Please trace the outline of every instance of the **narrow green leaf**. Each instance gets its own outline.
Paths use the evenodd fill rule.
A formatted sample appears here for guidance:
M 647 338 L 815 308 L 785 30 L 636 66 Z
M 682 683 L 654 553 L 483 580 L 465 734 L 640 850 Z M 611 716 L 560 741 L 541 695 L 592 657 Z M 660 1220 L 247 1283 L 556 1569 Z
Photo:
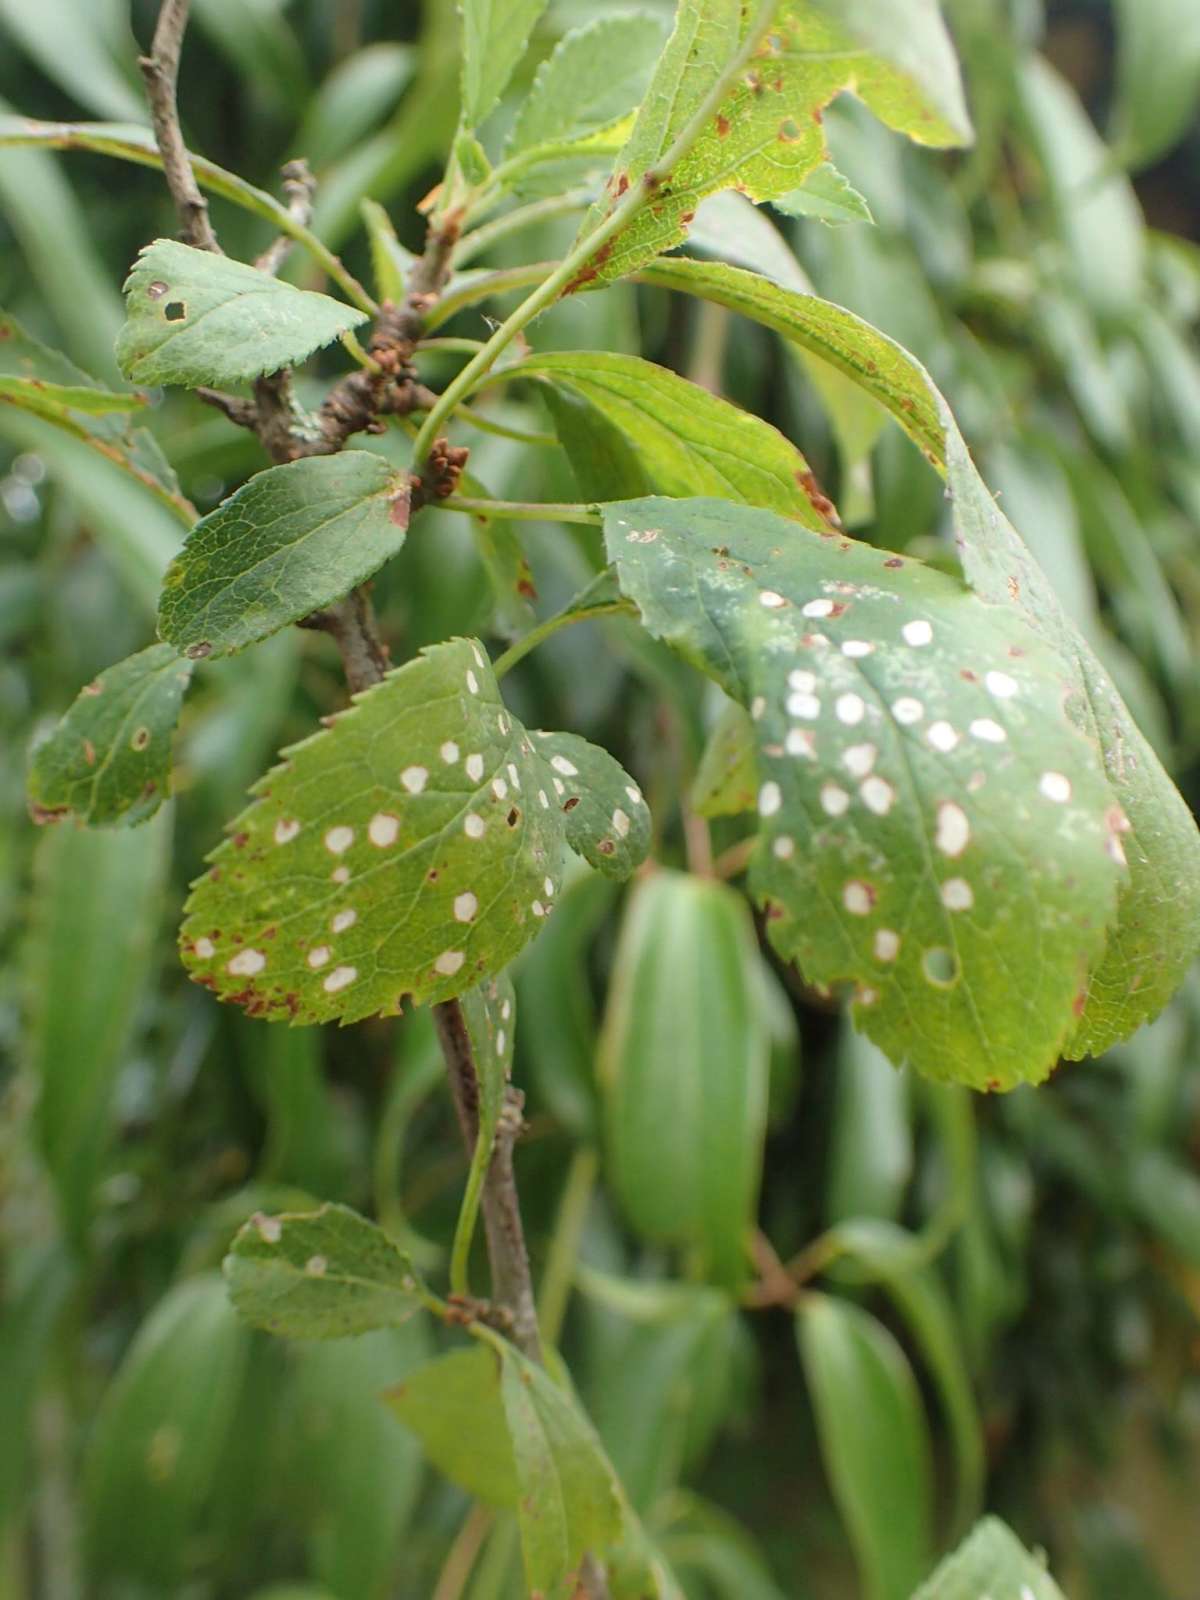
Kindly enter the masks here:
M 34 865 L 36 893 L 25 955 L 28 991 L 27 1060 L 39 1093 L 35 1119 L 36 1142 L 54 1182 L 68 1235 L 78 1245 L 94 1219 L 93 1193 L 116 1122 L 115 1088 L 144 989 L 153 972 L 151 953 L 158 930 L 170 850 L 171 818 L 166 811 L 138 831 L 93 832 L 70 826 L 46 830 L 40 839 Z
M 552 786 L 565 816 L 565 836 L 569 847 L 605 876 L 623 880 L 631 876 L 647 857 L 651 834 L 651 816 L 644 797 L 621 766 L 606 750 L 572 733 L 536 733 L 538 754 L 553 768 Z
M 769 1042 L 756 979 L 757 947 L 743 900 L 725 885 L 662 871 L 640 883 L 629 901 L 619 943 L 599 1056 L 613 1184 L 628 1217 L 646 1238 L 697 1247 L 711 1276 L 735 1288 L 745 1276 L 747 1237 L 757 1199 L 765 1124 Z
M 600 352 L 564 352 L 540 354 L 504 371 L 506 380 L 525 375 L 543 380 L 555 425 L 585 497 L 601 500 L 630 496 L 631 489 L 676 496 L 708 493 L 776 510 L 822 532 L 830 523 L 817 512 L 807 485 L 814 481 L 802 454 L 773 426 L 670 371 L 637 357 Z
M 237 384 L 303 361 L 313 352 L 366 320 L 366 313 L 314 292 L 300 290 L 251 266 L 170 240 L 160 239 L 143 248 L 126 281 L 127 317 L 116 344 L 120 370 L 134 382 L 188 386 Z
M 990 1517 L 981 1522 L 960 1548 L 942 1562 L 933 1576 L 912 1596 L 912 1600 L 977 1600 L 986 1594 L 992 1600 L 1064 1600 L 1064 1596 L 1041 1562 L 1028 1553 L 1009 1529 L 996 1518 Z
M 1010 607 L 984 605 L 955 579 L 848 539 L 821 539 L 768 513 L 717 502 L 648 500 L 607 507 L 606 538 L 624 590 L 639 604 L 645 625 L 715 679 L 752 714 L 759 739 L 760 842 L 750 870 L 753 893 L 766 906 L 771 942 L 816 984 L 856 984 L 855 1022 L 894 1060 L 941 1078 L 997 1088 L 1046 1076 L 1072 1029 L 1090 965 L 1101 955 L 1122 872 L 1108 850 L 1110 793 L 1095 752 L 1064 712 L 1067 669 Z
M 699 136 L 658 189 L 654 203 L 639 210 L 569 287 L 595 286 L 627 274 L 681 240 L 702 198 L 733 187 L 757 201 L 793 192 L 828 156 L 819 111 L 840 93 L 852 89 L 888 125 L 923 143 L 944 146 L 964 143 L 971 137 L 954 58 L 935 0 L 895 0 L 885 9 L 880 0 L 858 0 L 850 7 L 826 7 L 822 0 L 781 0 L 766 18 L 738 0 L 684 0 L 628 143 L 619 156 L 606 195 L 584 222 L 581 238 L 616 206 L 625 192 L 662 158 L 724 82 L 725 91 Z M 748 46 L 753 52 L 745 70 L 728 82 L 730 66 Z
M 236 1406 L 252 1334 L 230 1308 L 221 1279 L 213 1274 L 186 1281 L 167 1293 L 141 1327 L 103 1401 L 91 1432 L 84 1469 L 85 1535 L 90 1573 L 140 1580 L 158 1592 L 172 1592 L 183 1582 L 185 1557 L 205 1505 L 214 1491 L 216 1470 L 236 1420 Z
M 194 888 L 182 936 L 185 965 L 196 979 L 257 1015 L 303 1022 L 396 1013 L 407 999 L 426 1004 L 464 993 L 503 968 L 537 932 L 560 886 L 564 822 L 550 768 L 503 705 L 488 660 L 477 643 L 458 640 L 432 647 L 365 693 L 329 729 L 286 751 L 286 760 L 256 786 L 260 798 L 232 824 L 232 836 L 213 854 L 214 869 Z
M 377 1226 L 344 1205 L 327 1204 L 313 1214 L 254 1215 L 237 1233 L 223 1267 L 230 1294 L 238 1313 L 250 1324 L 285 1337 L 305 1339 L 342 1338 L 401 1323 L 419 1309 L 418 1286 L 410 1261 Z
M 416 258 L 402 246 L 384 208 L 373 200 L 363 199 L 360 209 L 370 248 L 374 287 L 380 302 L 390 301 L 398 306 L 403 303 L 405 295 L 405 282 Z
M 142 98 L 129 70 L 133 61 L 126 56 L 134 44 L 126 18 L 124 28 L 117 19 L 120 9 L 83 0 L 54 0 L 49 4 L 30 6 L 19 0 L 0 0 L 0 18 L 18 46 L 70 99 L 101 115 L 124 117 L 142 114 Z
M 458 0 L 463 30 L 462 63 L 462 114 L 465 127 L 478 128 L 495 107 L 514 70 L 524 53 L 534 25 L 545 8 L 547 0 Z
M 261 471 L 197 524 L 166 574 L 159 613 L 159 635 L 191 658 L 226 655 L 272 635 L 284 626 L 336 601 L 397 553 L 405 540 L 409 511 L 408 477 L 371 451 L 345 451 L 336 455 L 305 458 Z
M 811 1391 L 825 1467 L 852 1544 L 862 1579 L 864 1600 L 908 1600 L 927 1566 L 931 1540 L 931 1474 L 929 1441 L 919 1393 L 906 1357 L 887 1330 L 866 1312 L 846 1301 L 809 1293 L 797 1313 L 797 1333 L 805 1372 Z
M 1122 888 L 1117 922 L 1109 937 L 1107 958 L 1092 975 L 1077 1033 L 1067 1048 L 1072 1057 L 1101 1053 L 1162 1010 L 1200 948 L 1200 834 L 1187 807 L 1094 654 L 1071 623 L 1047 579 L 982 482 L 946 404 L 923 367 L 901 347 L 851 313 L 816 298 L 794 293 L 754 274 L 719 265 L 677 259 L 656 263 L 643 274 L 649 281 L 702 295 L 769 326 L 834 366 L 880 401 L 949 480 L 960 551 L 967 578 L 984 599 L 1015 608 L 1069 664 L 1073 685 L 1073 714 L 1102 751 L 1114 802 L 1108 814 L 1110 853 L 1130 870 Z
M 84 688 L 57 727 L 34 751 L 28 785 L 29 798 L 37 821 L 50 821 L 72 816 L 89 825 L 142 822 L 155 812 L 169 793 L 172 740 L 192 668 L 168 645 L 155 645 L 107 670 L 93 683 Z
M 416 51 L 413 46 L 389 41 L 371 43 L 341 60 L 327 75 L 307 105 L 301 127 L 295 135 L 292 148 L 302 151 L 314 170 L 320 172 L 365 141 L 375 127 L 394 110 L 411 81 L 416 63 Z M 252 67 L 246 70 L 246 77 L 257 77 Z
M 53 421 L 68 417 L 73 411 L 90 416 L 137 410 L 145 405 L 145 397 L 139 394 L 120 393 L 87 387 L 72 387 L 50 383 L 37 379 L 0 376 L 0 400 L 13 404 Z
M 1118 91 L 1113 123 L 1118 156 L 1136 170 L 1150 165 L 1182 139 L 1200 107 L 1200 12 L 1190 0 L 1116 0 L 1118 55 Z
M 635 108 L 644 95 L 656 55 L 664 40 L 661 20 L 644 13 L 632 12 L 601 17 L 565 35 L 536 73 L 532 87 L 523 100 L 505 147 L 509 157 L 547 143 L 562 143 L 609 126 Z
M 699 815 L 710 818 L 743 813 L 755 809 L 757 793 L 756 753 L 753 723 L 745 709 L 735 701 L 728 700 L 710 733 L 692 786 L 691 805 Z
M 811 172 L 799 187 L 772 200 L 774 208 L 791 217 L 820 220 L 832 226 L 855 222 L 874 222 L 867 201 L 832 163 L 824 162 Z

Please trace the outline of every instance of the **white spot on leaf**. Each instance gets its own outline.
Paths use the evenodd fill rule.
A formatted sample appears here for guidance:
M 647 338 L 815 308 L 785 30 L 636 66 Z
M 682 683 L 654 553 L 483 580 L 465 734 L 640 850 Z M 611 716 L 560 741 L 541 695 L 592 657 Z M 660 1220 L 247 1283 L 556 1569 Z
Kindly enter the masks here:
M 628 835 L 630 827 L 630 821 L 626 813 L 617 807 L 612 814 L 612 827 L 619 837 L 623 838 Z
M 842 762 L 851 775 L 861 779 L 871 772 L 877 755 L 876 747 L 868 742 L 848 747 L 843 754 Z
M 284 845 L 296 837 L 300 831 L 301 824 L 298 819 L 281 819 L 276 824 L 274 831 L 274 840 L 277 845 Z
M 782 806 L 782 794 L 779 784 L 772 781 L 764 784 L 760 790 L 758 802 L 759 815 L 765 818 L 776 814 Z
M 578 768 L 566 757 L 558 753 L 551 758 L 551 766 L 558 772 L 566 776 L 578 776 Z
M 787 752 L 792 755 L 815 759 L 815 733 L 809 730 L 794 728 L 787 733 L 785 744 Z
M 992 695 L 998 698 L 1009 698 L 1017 695 L 1019 686 L 1016 681 L 1008 674 L 997 670 L 992 670 L 985 673 L 985 686 Z
M 970 839 L 970 826 L 966 814 L 960 806 L 953 802 L 944 802 L 938 806 L 935 844 L 939 851 L 950 857 L 956 857 L 964 851 Z
M 454 916 L 457 921 L 468 924 L 475 916 L 478 908 L 478 900 L 474 893 L 467 891 L 457 896 L 453 903 Z
M 903 695 L 892 704 L 892 712 L 895 719 L 902 724 L 911 725 L 921 720 L 924 714 L 924 708 L 922 703 L 913 697 Z
M 330 959 L 331 951 L 327 945 L 316 946 L 309 954 L 307 960 L 309 967 L 315 970 L 325 966 Z
M 473 813 L 468 813 L 464 820 L 464 832 L 469 838 L 478 839 L 484 835 L 486 825 L 483 818 Z
M 478 694 L 479 690 L 479 685 L 474 671 L 468 669 L 466 676 L 466 684 L 471 694 Z
M 240 951 L 228 961 L 226 969 L 228 973 L 237 976 L 253 976 L 261 972 L 267 965 L 266 955 L 254 948 L 247 948 Z
M 215 946 L 210 938 L 203 936 L 195 941 L 192 948 L 195 955 L 202 960 L 211 959 L 215 954 Z
M 399 820 L 395 815 L 388 813 L 377 813 L 368 823 L 368 836 L 371 844 L 379 848 L 386 848 L 394 843 L 399 833 Z
M 358 976 L 356 967 L 343 965 L 335 968 L 324 980 L 323 987 L 326 992 L 332 994 L 338 992 L 353 983 Z
M 943 753 L 948 753 L 954 749 L 960 741 L 960 736 L 955 728 L 947 721 L 939 720 L 929 726 L 926 736 L 930 744 L 937 750 Z
M 440 747 L 439 753 L 442 760 L 446 765 L 451 765 L 457 762 L 459 758 L 459 746 L 453 741 L 446 741 Z
M 768 609 L 775 609 L 782 608 L 787 602 L 783 596 L 774 591 L 765 590 L 760 592 L 759 599 L 762 606 Z
M 336 913 L 331 920 L 331 930 L 335 935 L 346 931 L 357 922 L 357 912 L 350 907 Z
M 802 609 L 803 616 L 811 618 L 824 618 L 830 616 L 835 608 L 835 602 L 826 598 L 819 598 L 807 602 Z
M 974 905 L 974 894 L 970 884 L 964 878 L 951 878 L 941 885 L 940 895 L 943 905 L 951 911 L 966 911 Z
M 931 624 L 922 618 L 910 621 L 903 625 L 901 632 L 906 643 L 915 648 L 926 646 L 933 640 L 933 630 Z
M 848 793 L 834 782 L 824 784 L 820 792 L 820 803 L 827 814 L 831 816 L 841 816 L 846 812 L 850 804 L 850 797 Z
M 428 771 L 423 765 L 412 765 L 401 771 L 401 782 L 404 788 L 411 794 L 418 794 L 422 792 L 426 785 L 428 778 Z
M 465 953 L 461 951 L 447 950 L 438 956 L 434 964 L 435 970 L 440 974 L 446 976 L 452 976 L 460 970 L 465 960 Z
M 1050 771 L 1042 774 L 1039 783 L 1039 789 L 1043 796 L 1056 803 L 1065 804 L 1071 799 L 1072 787 L 1069 779 L 1061 773 Z
M 852 659 L 865 657 L 873 653 L 875 646 L 870 641 L 858 640 L 848 640 L 843 642 L 841 648 L 844 655 Z
M 873 943 L 874 954 L 878 960 L 888 962 L 895 960 L 899 953 L 901 946 L 901 937 L 896 931 L 886 928 L 876 930 Z
M 869 810 L 880 816 L 886 815 L 890 810 L 895 798 L 895 791 L 888 781 L 877 775 L 872 775 L 865 780 L 859 791 L 860 797 Z
M 473 753 L 467 756 L 465 763 L 465 771 L 468 778 L 473 782 L 478 782 L 482 779 L 484 768 L 484 761 L 481 753 Z
M 795 841 L 790 835 L 781 835 L 773 841 L 772 849 L 776 859 L 787 860 L 792 858 L 795 852 Z
M 850 726 L 856 725 L 862 721 L 866 711 L 865 703 L 859 695 L 852 693 L 847 693 L 839 697 L 835 706 L 836 715 L 843 724 Z
M 324 838 L 324 843 L 327 850 L 336 855 L 344 854 L 351 846 L 354 840 L 354 829 L 345 825 L 340 825 L 332 828 L 327 831 Z
M 860 880 L 851 880 L 843 887 L 843 903 L 847 911 L 856 916 L 864 916 L 869 915 L 874 905 L 875 893 L 870 885 Z
M 1004 743 L 1007 737 L 1005 729 L 992 719 L 988 718 L 974 719 L 969 726 L 969 731 L 973 737 L 984 742 L 997 743 Z

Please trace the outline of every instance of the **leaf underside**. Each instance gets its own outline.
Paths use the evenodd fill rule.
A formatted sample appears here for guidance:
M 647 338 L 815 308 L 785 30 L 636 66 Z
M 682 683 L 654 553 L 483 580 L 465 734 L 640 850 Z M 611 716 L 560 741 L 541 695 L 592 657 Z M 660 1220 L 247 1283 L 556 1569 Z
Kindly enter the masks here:
M 192 668 L 169 645 L 156 644 L 107 670 L 81 692 L 56 729 L 34 752 L 27 787 L 36 819 L 44 822 L 72 816 L 87 824 L 138 823 L 152 815 L 169 793 L 172 739 Z
M 1066 714 L 1069 679 L 1062 663 L 1011 608 L 984 604 L 955 579 L 845 538 L 813 536 L 770 514 L 720 502 L 649 499 L 607 507 L 605 536 L 623 588 L 639 604 L 645 625 L 709 674 L 750 712 L 755 728 L 761 834 L 751 870 L 752 891 L 766 909 L 771 941 L 817 985 L 854 985 L 856 1022 L 893 1058 L 938 1078 L 997 1088 L 1046 1077 L 1076 1019 L 1088 971 L 1102 953 L 1123 870 L 1115 840 L 1120 820 L 1096 753 Z
M 181 936 L 184 963 L 196 980 L 255 1015 L 304 1023 L 398 1013 L 406 999 L 428 1004 L 460 995 L 501 970 L 537 932 L 560 890 L 568 803 L 582 792 L 547 760 L 504 706 L 486 655 L 474 641 L 454 640 L 432 647 L 359 697 L 326 730 L 285 752 L 285 762 L 259 781 L 256 800 L 231 826 L 231 836 L 212 854 L 212 870 L 194 886 Z
M 126 281 L 127 319 L 118 337 L 116 352 L 121 371 L 134 382 L 188 386 L 238 384 L 304 361 L 310 354 L 366 320 L 366 313 L 315 292 L 300 290 L 251 266 L 171 240 L 160 239 L 143 248 Z

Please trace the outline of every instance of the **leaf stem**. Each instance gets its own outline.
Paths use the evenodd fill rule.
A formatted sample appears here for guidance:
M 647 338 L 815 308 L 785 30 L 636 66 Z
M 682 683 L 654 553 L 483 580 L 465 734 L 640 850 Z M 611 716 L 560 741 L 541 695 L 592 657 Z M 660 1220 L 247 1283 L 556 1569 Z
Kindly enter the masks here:
M 722 102 L 730 86 L 754 54 L 775 12 L 775 0 L 759 0 L 758 10 L 741 50 L 724 69 L 665 153 L 634 182 L 612 211 L 583 236 L 553 271 L 507 318 L 485 345 L 446 388 L 420 430 L 414 448 L 414 461 L 419 470 L 446 419 L 518 334 L 569 287 L 597 253 L 604 248 L 665 185 L 677 163 L 691 150 Z
M 469 1271 L 469 1259 L 477 1221 L 483 1188 L 492 1154 L 492 1140 L 486 1137 L 482 1126 L 477 1133 L 453 1241 L 449 1271 L 451 1291 L 454 1296 L 470 1297 Z
M 590 202 L 591 194 L 586 189 L 576 189 L 566 193 L 539 200 L 510 211 L 492 221 L 474 228 L 464 235 L 456 252 L 455 265 L 459 267 L 472 260 L 498 240 L 530 226 L 583 209 Z
M 481 431 L 496 436 L 539 447 L 558 447 L 559 441 L 555 435 L 521 430 L 498 423 L 463 404 L 455 414 L 458 418 Z
M 562 629 L 600 616 L 618 613 L 634 614 L 634 605 L 623 597 L 585 610 L 567 610 L 557 614 L 537 625 L 518 640 L 493 663 L 493 670 L 497 679 L 501 678 L 544 641 Z

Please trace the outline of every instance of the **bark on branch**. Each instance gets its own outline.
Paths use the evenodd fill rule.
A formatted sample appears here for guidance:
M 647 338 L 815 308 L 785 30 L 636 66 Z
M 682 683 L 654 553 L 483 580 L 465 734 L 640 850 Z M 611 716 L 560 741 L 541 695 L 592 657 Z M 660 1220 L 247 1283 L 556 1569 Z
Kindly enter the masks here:
M 177 78 L 184 34 L 187 28 L 190 0 L 163 0 L 149 55 L 139 58 L 139 67 L 144 78 L 156 141 L 163 160 L 164 175 L 180 219 L 182 236 L 186 243 L 216 253 L 222 253 L 209 219 L 207 203 L 195 179 L 180 126 L 177 103 Z

